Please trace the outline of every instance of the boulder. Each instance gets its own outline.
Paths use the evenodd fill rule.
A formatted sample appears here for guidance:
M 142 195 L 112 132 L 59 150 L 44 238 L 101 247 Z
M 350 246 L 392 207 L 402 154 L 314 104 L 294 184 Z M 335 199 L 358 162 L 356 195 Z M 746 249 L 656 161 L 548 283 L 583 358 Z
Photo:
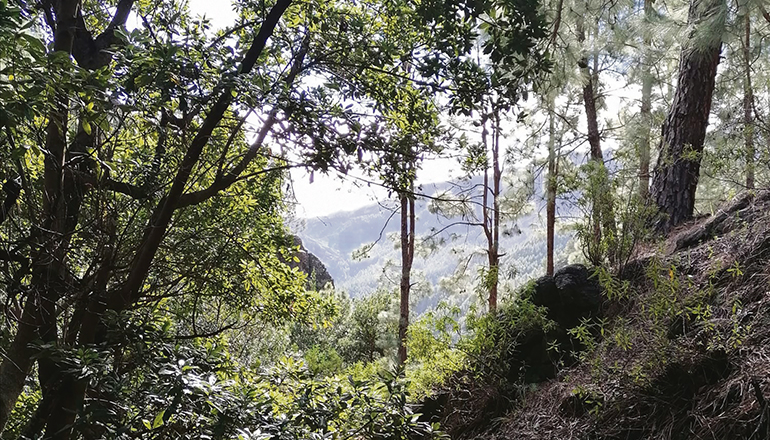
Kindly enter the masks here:
M 603 300 L 601 287 L 597 280 L 591 277 L 591 273 L 584 265 L 577 264 L 564 267 L 555 272 L 554 276 L 543 276 L 536 281 L 529 300 L 536 305 L 548 308 L 547 317 L 557 323 L 559 327 L 566 330 L 579 325 L 582 319 L 596 317 L 600 312 Z

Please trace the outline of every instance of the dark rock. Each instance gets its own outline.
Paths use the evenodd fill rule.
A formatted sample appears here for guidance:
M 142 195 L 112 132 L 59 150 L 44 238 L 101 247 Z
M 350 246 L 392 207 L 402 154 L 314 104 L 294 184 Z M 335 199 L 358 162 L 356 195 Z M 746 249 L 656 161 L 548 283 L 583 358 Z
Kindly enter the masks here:
M 528 298 L 533 304 L 547 308 L 546 317 L 557 324 L 546 332 L 542 327 L 516 328 L 517 334 L 515 347 L 508 360 L 510 368 L 507 375 L 509 381 L 514 382 L 521 380 L 525 383 L 539 383 L 556 377 L 559 364 L 569 366 L 577 362 L 576 353 L 584 349 L 580 342 L 570 336 L 568 330 L 579 325 L 583 319 L 597 317 L 601 310 L 603 298 L 600 285 L 591 275 L 587 268 L 581 265 L 570 265 L 559 270 L 552 276 L 545 276 L 536 280 Z M 559 351 L 550 350 L 554 346 L 559 346 Z
M 419 414 L 418 421 L 430 423 L 440 422 L 445 415 L 445 409 L 450 399 L 450 393 L 447 391 L 443 391 L 426 397 L 420 402 L 414 405 L 413 408 L 414 413 Z
M 328 272 L 325 266 L 318 257 L 308 251 L 304 246 L 301 239 L 297 236 L 293 236 L 293 246 L 298 246 L 299 250 L 295 255 L 299 261 L 289 261 L 287 264 L 291 267 L 295 267 L 308 275 L 308 288 L 313 288 L 317 290 L 324 289 L 329 282 L 334 287 L 334 282 L 331 276 Z
M 559 270 L 552 276 L 544 276 L 536 281 L 530 299 L 535 305 L 547 307 L 548 311 L 547 316 L 558 324 L 562 329 L 569 329 L 579 325 L 583 318 L 591 318 L 597 316 L 601 310 L 602 302 L 601 287 L 596 279 L 592 278 L 591 274 L 585 266 L 577 264 L 567 266 Z
M 547 333 L 540 327 L 531 327 L 526 329 L 522 329 L 517 339 L 515 349 L 509 359 L 509 370 L 507 376 L 508 382 L 517 383 L 521 381 L 525 383 L 540 383 L 555 378 L 557 374 L 558 354 L 549 350 L 549 344 L 560 339 L 559 336 L 566 336 L 566 334 L 557 330 Z

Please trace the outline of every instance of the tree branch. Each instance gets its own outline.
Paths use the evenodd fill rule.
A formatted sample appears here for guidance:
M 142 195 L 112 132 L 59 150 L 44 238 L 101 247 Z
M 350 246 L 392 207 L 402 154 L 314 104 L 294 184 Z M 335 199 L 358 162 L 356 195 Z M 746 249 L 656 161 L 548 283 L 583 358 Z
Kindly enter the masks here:
M 215 195 L 219 192 L 226 189 L 236 182 L 257 155 L 261 149 L 267 136 L 270 132 L 277 121 L 278 107 L 274 107 L 269 113 L 267 118 L 259 132 L 257 138 L 249 147 L 240 162 L 220 178 L 216 179 L 212 185 L 203 190 L 183 195 L 180 199 L 178 207 L 182 207 L 200 203 Z M 309 49 L 309 33 L 303 40 L 302 45 L 293 62 L 289 73 L 285 81 L 287 85 L 291 85 L 302 70 L 305 57 Z M 287 169 L 292 166 L 287 165 L 265 170 L 263 171 L 268 171 L 280 169 Z
M 758 2 L 757 4 L 760 9 L 762 15 L 769 24 L 770 22 L 770 14 L 761 3 Z
M 283 165 L 274 167 L 262 169 L 246 176 L 237 176 L 232 181 L 223 179 L 218 180 L 211 184 L 208 188 L 201 190 L 185 194 L 180 199 L 177 208 L 187 207 L 199 204 L 207 200 L 216 195 L 221 191 L 225 190 L 238 180 L 243 180 L 250 177 L 275 171 L 287 170 L 294 167 L 294 165 Z
M 128 279 L 117 295 L 110 299 L 109 308 L 122 309 L 137 300 L 155 254 L 162 241 L 172 217 L 182 196 L 193 169 L 198 162 L 204 148 L 207 144 L 212 133 L 224 116 L 233 99 L 232 93 L 233 85 L 224 87 L 217 101 L 204 120 L 199 130 L 194 137 L 174 179 L 170 190 L 157 206 L 150 220 L 141 244 L 132 263 Z M 278 0 L 267 16 L 246 54 L 239 70 L 239 74 L 248 74 L 253 68 L 284 13 L 291 4 L 291 0 Z

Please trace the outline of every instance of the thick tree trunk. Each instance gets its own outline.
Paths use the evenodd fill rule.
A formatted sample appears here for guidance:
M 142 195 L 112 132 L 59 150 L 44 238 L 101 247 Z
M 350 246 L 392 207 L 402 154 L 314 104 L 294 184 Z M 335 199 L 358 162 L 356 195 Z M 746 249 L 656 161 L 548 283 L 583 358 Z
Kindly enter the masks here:
M 742 43 L 742 48 L 744 67 L 744 79 L 743 81 L 744 93 L 743 105 L 744 109 L 744 133 L 746 166 L 745 170 L 746 176 L 746 187 L 749 189 L 755 189 L 755 157 L 756 151 L 754 143 L 754 118 L 753 114 L 754 102 L 754 98 L 751 77 L 751 49 L 750 42 L 751 28 L 749 11 L 746 9 L 744 17 L 744 37 Z
M 653 174 L 652 195 L 663 217 L 656 226 L 660 231 L 666 233 L 676 226 L 690 219 L 693 214 L 702 153 L 715 83 L 715 78 L 721 50 L 721 35 L 724 29 L 725 0 L 691 0 L 688 22 L 695 27 L 681 52 L 677 87 L 670 110 L 663 126 L 659 158 Z
M 409 321 L 409 307 L 411 283 L 411 273 L 414 251 L 415 217 L 415 202 L 412 194 L 401 193 L 400 197 L 401 207 L 401 247 L 402 267 L 400 287 L 400 305 L 398 360 L 400 367 L 405 364 L 407 357 L 407 349 L 406 344 Z
M 640 131 L 639 152 L 639 159 L 640 163 L 639 174 L 639 194 L 642 201 L 647 201 L 649 198 L 651 143 L 651 130 L 652 126 L 651 105 L 651 99 L 653 82 L 652 67 L 652 18 L 654 13 L 652 0 L 644 0 L 644 7 L 645 23 L 643 33 L 643 48 L 644 54 L 642 80 L 642 87 L 641 106 L 640 113 L 642 126 Z
M 4 428 L 17 399 L 23 389 L 24 383 L 33 363 L 32 358 L 36 351 L 30 348 L 30 343 L 38 337 L 46 342 L 57 342 L 55 303 L 66 288 L 63 278 L 64 260 L 69 239 L 67 228 L 70 222 L 66 221 L 66 201 L 62 200 L 63 174 L 69 106 L 69 96 L 63 93 L 56 93 L 53 98 L 47 129 L 44 165 L 43 223 L 44 227 L 39 238 L 41 250 L 33 260 L 32 291 L 27 299 L 14 339 L 0 366 L 0 432 Z M 54 51 L 72 54 L 75 24 L 79 5 L 79 0 L 65 0 L 57 3 L 56 14 L 56 29 L 53 46 Z M 44 362 L 41 368 L 42 375 L 51 367 Z

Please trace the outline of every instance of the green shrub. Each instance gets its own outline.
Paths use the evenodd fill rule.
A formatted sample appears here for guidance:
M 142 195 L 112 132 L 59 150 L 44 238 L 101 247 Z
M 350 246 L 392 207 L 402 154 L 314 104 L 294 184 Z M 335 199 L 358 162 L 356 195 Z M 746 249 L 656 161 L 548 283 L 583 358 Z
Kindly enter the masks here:
M 341 370 L 343 362 L 342 358 L 333 347 L 322 348 L 316 345 L 311 348 L 305 355 L 304 358 L 308 369 L 313 376 L 325 376 L 337 373 Z

